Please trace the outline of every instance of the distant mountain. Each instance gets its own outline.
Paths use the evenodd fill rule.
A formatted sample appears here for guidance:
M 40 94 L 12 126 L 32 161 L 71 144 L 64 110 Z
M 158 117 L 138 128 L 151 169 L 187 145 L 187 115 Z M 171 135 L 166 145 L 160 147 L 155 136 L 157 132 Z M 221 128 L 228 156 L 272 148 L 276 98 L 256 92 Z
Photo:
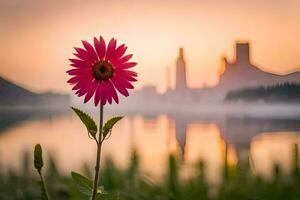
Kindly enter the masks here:
M 238 101 L 253 102 L 257 101 L 270 102 L 289 102 L 300 103 L 300 84 L 290 83 L 286 83 L 282 84 L 279 84 L 272 86 L 265 87 L 263 86 L 252 88 L 241 89 L 239 90 L 229 92 L 226 96 L 225 100 L 228 101 Z
M 1 77 L 0 78 L 0 95 L 1 93 L 0 99 L 0 103 L 3 104 L 11 104 L 19 102 L 27 103 L 35 98 L 39 97 L 38 96 L 38 94 L 32 92 L 7 80 Z
M 69 105 L 69 95 L 52 93 L 36 93 L 29 90 L 12 82 L 7 80 L 2 77 L 0 77 L 0 106 L 10 106 L 8 105 L 15 106 L 17 105 L 22 106 L 27 105 L 36 106 L 54 106 Z

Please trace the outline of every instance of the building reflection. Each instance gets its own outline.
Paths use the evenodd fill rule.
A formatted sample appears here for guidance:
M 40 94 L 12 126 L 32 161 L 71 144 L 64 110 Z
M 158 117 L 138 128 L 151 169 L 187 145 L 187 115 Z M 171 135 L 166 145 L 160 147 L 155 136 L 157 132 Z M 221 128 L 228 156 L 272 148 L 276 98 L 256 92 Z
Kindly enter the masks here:
M 279 119 L 265 118 L 263 119 L 249 118 L 201 116 L 179 115 L 158 115 L 160 116 L 151 115 L 149 116 L 132 116 L 131 119 L 135 125 L 135 146 L 140 154 L 144 171 L 149 173 L 158 177 L 163 175 L 166 170 L 167 158 L 170 153 L 175 154 L 182 167 L 182 175 L 185 177 L 193 174 L 195 164 L 201 160 L 205 163 L 206 171 L 206 175 L 210 184 L 214 185 L 218 185 L 222 178 L 223 168 L 226 161 L 230 165 L 251 165 L 253 172 L 261 168 L 256 169 L 256 165 L 262 165 L 261 159 L 265 160 L 270 166 L 274 164 L 272 156 L 276 155 L 265 153 L 265 157 L 261 157 L 260 153 L 254 153 L 252 152 L 262 151 L 264 145 L 272 152 L 273 150 L 267 141 L 271 142 L 273 140 L 268 138 L 263 144 L 257 146 L 257 140 L 263 132 L 268 133 L 270 138 L 276 137 L 281 138 L 281 134 L 276 133 L 283 130 L 288 135 L 300 130 L 300 120 L 294 119 Z M 290 149 L 293 141 L 280 143 L 280 139 L 278 139 L 278 146 L 283 145 L 286 149 Z M 284 160 L 279 164 L 291 166 L 291 162 L 284 162 Z M 265 166 L 259 172 L 270 171 Z M 292 154 L 285 154 L 285 158 L 291 159 Z
M 216 125 L 212 123 L 202 124 L 197 123 L 193 123 L 188 125 L 186 139 L 186 144 L 184 147 L 185 151 L 184 160 L 184 164 L 187 176 L 194 174 L 195 165 L 201 161 L 204 163 L 206 172 L 205 175 L 210 184 L 214 185 L 218 185 L 220 183 L 222 175 L 222 169 L 224 157 L 225 141 L 221 138 L 220 131 Z

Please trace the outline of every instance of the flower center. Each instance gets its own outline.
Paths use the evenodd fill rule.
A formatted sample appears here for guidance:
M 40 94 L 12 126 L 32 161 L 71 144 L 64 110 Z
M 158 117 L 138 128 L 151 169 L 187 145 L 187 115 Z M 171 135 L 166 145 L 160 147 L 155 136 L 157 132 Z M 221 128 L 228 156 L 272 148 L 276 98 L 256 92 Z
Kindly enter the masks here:
M 97 61 L 93 66 L 93 74 L 95 79 L 100 80 L 107 80 L 111 78 L 113 76 L 114 70 L 113 65 L 106 61 Z

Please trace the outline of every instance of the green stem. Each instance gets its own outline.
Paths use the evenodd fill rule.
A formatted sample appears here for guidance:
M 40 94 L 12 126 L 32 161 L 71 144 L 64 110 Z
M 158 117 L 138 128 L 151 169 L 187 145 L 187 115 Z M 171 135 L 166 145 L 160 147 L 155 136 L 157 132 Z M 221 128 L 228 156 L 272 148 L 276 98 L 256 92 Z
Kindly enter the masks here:
M 99 136 L 97 144 L 97 155 L 96 159 L 95 174 L 93 185 L 93 189 L 92 200 L 96 200 L 97 192 L 98 183 L 99 179 L 100 165 L 101 156 L 102 142 L 102 138 L 103 120 L 103 106 L 104 105 L 100 104 L 100 115 L 99 132 Z
M 43 200 L 49 200 L 48 194 L 46 188 L 43 178 L 42 174 L 40 173 L 42 172 L 39 172 L 40 178 L 41 179 L 40 184 L 41 189 L 42 197 Z

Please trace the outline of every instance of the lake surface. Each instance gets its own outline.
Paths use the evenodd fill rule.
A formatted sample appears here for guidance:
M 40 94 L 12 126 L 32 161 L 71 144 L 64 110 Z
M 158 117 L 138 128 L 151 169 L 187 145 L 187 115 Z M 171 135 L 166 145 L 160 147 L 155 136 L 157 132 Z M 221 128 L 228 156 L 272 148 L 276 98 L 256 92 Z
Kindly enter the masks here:
M 152 178 L 157 180 L 167 172 L 168 156 L 172 153 L 176 155 L 182 164 L 181 173 L 183 177 L 191 176 L 195 164 L 202 159 L 206 165 L 206 175 L 210 184 L 218 184 L 222 176 L 222 169 L 226 153 L 229 163 L 234 165 L 238 162 L 250 162 L 252 171 L 267 178 L 271 177 L 274 164 L 280 164 L 283 173 L 289 173 L 292 167 L 293 159 L 293 153 L 296 147 L 300 145 L 300 117 L 285 118 L 275 117 L 245 117 L 202 115 L 151 114 L 147 115 L 133 114 L 125 117 L 114 129 L 111 138 L 105 142 L 102 159 L 106 157 L 111 157 L 119 167 L 126 168 L 130 160 L 131 153 L 134 148 L 140 157 L 142 172 Z M 86 130 L 77 117 L 70 112 L 38 114 L 34 112 L 11 112 L 7 111 L 1 113 L 0 130 L 0 164 L 5 169 L 11 168 L 20 169 L 24 152 L 28 151 L 32 152 L 35 144 L 40 143 L 44 150 L 45 154 L 50 154 L 54 156 L 61 171 L 65 173 L 82 170 L 83 163 L 87 162 L 93 168 L 95 157 L 95 143 L 87 137 Z

